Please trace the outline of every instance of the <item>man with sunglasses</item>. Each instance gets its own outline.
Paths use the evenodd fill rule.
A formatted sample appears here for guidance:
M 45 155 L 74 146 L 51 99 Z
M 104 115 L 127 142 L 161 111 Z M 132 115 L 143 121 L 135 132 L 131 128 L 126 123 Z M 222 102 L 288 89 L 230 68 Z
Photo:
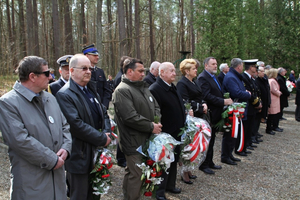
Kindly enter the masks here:
M 67 173 L 67 177 L 69 185 L 70 199 L 73 200 L 82 200 L 99 199 L 99 197 L 93 197 L 93 190 L 89 179 L 89 175 L 94 165 L 93 160 L 94 152 L 97 147 L 103 147 L 108 145 L 111 141 L 109 135 L 110 126 L 105 126 L 105 118 L 108 117 L 101 103 L 100 98 L 96 91 L 94 82 L 90 81 L 92 68 L 89 59 L 85 56 L 81 54 L 77 54 L 72 57 L 69 64 L 70 72 L 70 77 L 68 82 L 60 89 L 56 95 L 57 100 L 65 117 L 70 125 L 70 130 L 72 137 L 72 153 L 69 160 L 65 164 Z
M 101 103 L 108 109 L 110 100 L 112 95 L 111 96 L 112 91 L 109 88 L 107 84 L 107 81 L 104 72 L 101 68 L 99 68 L 96 66 L 99 60 L 99 54 L 97 49 L 93 43 L 92 45 L 91 45 L 84 47 L 82 51 L 85 56 L 89 59 L 91 63 L 91 67 L 93 68 L 91 77 L 91 81 L 92 81 L 96 82 L 97 92 L 99 94 L 101 99 Z
M 71 59 L 73 55 L 67 55 L 60 57 L 57 61 L 58 66 L 59 64 L 59 72 L 61 76 L 58 80 L 48 85 L 48 87 L 47 91 L 55 96 L 58 91 L 62 88 L 69 79 L 69 65 L 70 59 Z
M 71 152 L 71 136 L 69 130 L 69 125 L 64 117 L 56 100 L 52 95 L 44 91 L 47 88 L 50 76 L 47 62 L 42 58 L 35 56 L 29 56 L 22 59 L 19 64 L 17 71 L 19 76 L 19 81 L 16 82 L 12 90 L 4 95 L 0 99 L 0 128 L 5 142 L 9 147 L 8 153 L 9 153 L 11 165 L 11 199 L 43 199 L 46 197 L 49 199 L 66 199 L 65 175 L 64 164 Z

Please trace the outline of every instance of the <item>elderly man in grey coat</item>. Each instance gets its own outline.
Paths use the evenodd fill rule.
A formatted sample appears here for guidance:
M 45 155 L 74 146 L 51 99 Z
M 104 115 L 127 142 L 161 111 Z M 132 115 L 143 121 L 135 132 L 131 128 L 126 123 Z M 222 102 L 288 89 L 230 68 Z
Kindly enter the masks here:
M 64 163 L 71 152 L 71 136 L 69 132 L 69 126 L 54 96 L 42 90 L 47 88 L 49 80 L 49 71 L 47 62 L 42 58 L 35 56 L 28 56 L 21 60 L 18 67 L 18 72 L 20 81 L 16 82 L 12 90 L 4 95 L 0 99 L 0 128 L 5 142 L 9 147 L 8 151 L 11 164 L 11 199 L 15 200 L 26 199 L 34 200 L 47 199 L 67 199 L 66 195 Z

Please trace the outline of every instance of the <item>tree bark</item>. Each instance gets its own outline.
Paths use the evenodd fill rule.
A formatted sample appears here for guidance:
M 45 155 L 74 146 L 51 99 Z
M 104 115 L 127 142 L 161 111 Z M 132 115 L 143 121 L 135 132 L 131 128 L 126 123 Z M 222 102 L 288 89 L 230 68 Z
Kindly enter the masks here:
M 124 5 L 123 0 L 117 0 L 117 7 L 118 17 L 119 35 L 119 57 L 121 57 L 125 55 L 127 55 L 126 48 L 126 42 L 125 38 L 126 38 L 125 19 L 124 10 Z
M 31 0 L 26 0 L 26 17 L 27 31 L 28 53 L 28 55 L 32 55 L 34 54 L 33 47 L 34 35 L 33 30 L 34 32 L 33 23 L 33 18 L 32 5 Z
M 24 14 L 24 9 L 23 0 L 18 0 L 19 12 L 19 22 L 20 26 L 19 27 L 20 39 L 19 41 L 20 55 L 22 58 L 26 56 L 26 39 L 25 35 L 26 33 L 25 29 Z
M 190 15 L 191 13 L 190 20 L 190 36 L 191 46 L 190 44 L 191 48 L 191 55 L 193 58 L 195 51 L 195 40 L 194 25 L 194 1 L 192 0 L 190 0 Z
M 52 0 L 52 14 L 53 38 L 53 51 L 54 59 L 52 59 L 52 66 L 57 66 L 56 61 L 61 55 L 60 52 L 60 40 L 59 23 L 58 6 L 57 0 Z
M 103 55 L 102 40 L 102 4 L 103 0 L 97 0 L 97 31 L 96 44 L 97 48 L 100 53 L 99 54 L 99 62 L 100 66 L 98 67 L 101 67 L 101 64 L 103 59 Z
M 65 52 L 67 53 L 65 54 L 73 54 L 74 52 L 73 36 L 72 31 L 72 21 L 70 15 L 70 7 L 68 1 L 69 0 L 64 0 L 64 19 L 65 27 L 64 25 L 65 30 L 66 48 Z
M 82 26 L 81 24 L 82 29 L 82 33 L 83 45 L 87 45 L 87 36 L 86 27 L 85 16 L 84 9 L 85 5 L 84 0 L 81 0 L 81 8 L 80 6 L 81 10 L 80 14 L 81 16 L 81 21 L 80 19 Z
M 185 48 L 184 31 L 184 11 L 183 13 L 184 9 L 184 2 L 183 0 L 179 0 L 180 10 L 180 36 L 181 46 L 181 50 L 183 51 L 187 50 Z
M 37 4 L 36 0 L 34 0 L 32 1 L 33 5 L 32 3 L 33 13 L 33 28 L 34 28 L 33 32 L 34 40 L 33 39 L 34 47 L 33 45 L 34 49 L 34 53 L 37 57 L 38 56 L 40 55 L 39 50 L 39 34 L 38 19 L 37 8 Z
M 139 0 L 135 0 L 135 52 L 136 58 L 140 59 L 141 55 L 140 48 L 140 21 Z
M 155 55 L 154 44 L 154 40 L 153 29 L 154 31 L 152 16 L 152 0 L 149 0 L 149 20 L 150 36 L 150 61 L 151 63 L 155 61 Z

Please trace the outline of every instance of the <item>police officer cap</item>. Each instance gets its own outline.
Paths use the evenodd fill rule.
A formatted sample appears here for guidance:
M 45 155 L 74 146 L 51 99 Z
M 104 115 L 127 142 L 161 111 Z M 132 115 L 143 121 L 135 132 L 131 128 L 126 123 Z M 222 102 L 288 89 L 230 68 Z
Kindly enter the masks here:
M 63 66 L 68 66 L 71 58 L 74 56 L 72 55 L 67 55 L 60 57 L 57 61 L 57 62 L 61 68 Z
M 248 60 L 244 60 L 242 61 L 246 64 L 244 65 L 256 65 L 256 64 L 258 61 L 258 59 L 250 59 Z
M 84 55 L 88 54 L 93 55 L 99 55 L 98 51 L 94 44 L 90 44 L 92 45 L 87 46 L 82 49 L 82 51 Z

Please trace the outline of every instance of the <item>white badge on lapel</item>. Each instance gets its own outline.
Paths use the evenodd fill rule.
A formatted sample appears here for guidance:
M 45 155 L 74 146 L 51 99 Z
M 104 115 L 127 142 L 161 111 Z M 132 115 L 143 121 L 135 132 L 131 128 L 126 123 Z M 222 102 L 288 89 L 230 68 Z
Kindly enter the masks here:
M 49 116 L 48 118 L 50 123 L 52 123 L 53 125 L 54 121 L 54 120 L 52 116 Z

